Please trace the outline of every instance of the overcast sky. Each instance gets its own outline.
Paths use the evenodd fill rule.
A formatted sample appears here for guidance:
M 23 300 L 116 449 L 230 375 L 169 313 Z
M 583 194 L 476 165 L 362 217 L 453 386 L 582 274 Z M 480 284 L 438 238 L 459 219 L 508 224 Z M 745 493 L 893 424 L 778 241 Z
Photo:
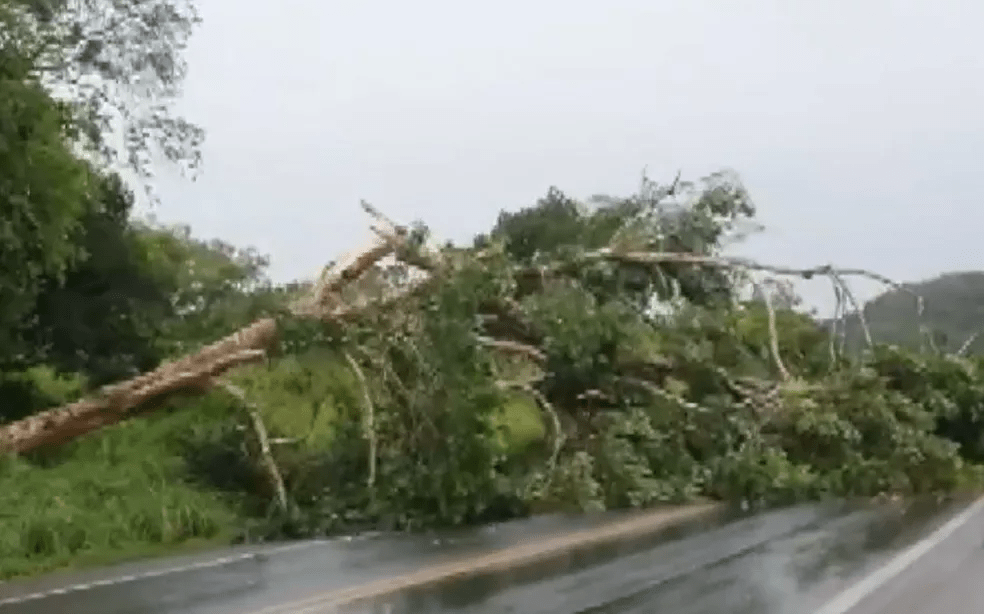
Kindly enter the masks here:
M 442 0 L 335 2 L 312 0 L 200 0 L 204 20 L 188 52 L 190 71 L 181 112 L 207 129 L 204 175 L 195 183 L 167 183 L 158 217 L 190 223 L 197 234 L 257 247 L 272 256 L 272 275 L 279 280 L 310 276 L 326 261 L 367 239 L 367 220 L 357 205 L 364 197 L 401 222 L 422 218 L 442 237 L 463 241 L 490 226 L 499 210 L 529 206 L 553 184 L 574 196 L 632 193 L 645 166 L 655 180 L 670 180 L 679 168 L 688 179 L 728 166 L 743 176 L 768 231 L 739 250 L 759 260 L 794 265 L 825 263 L 866 267 L 899 279 L 922 279 L 947 270 L 984 269 L 984 210 L 979 201 L 984 167 L 984 3 L 967 0 L 744 0 L 499 0 L 490 4 Z M 829 306 L 829 290 L 812 286 L 804 290 L 809 301 Z

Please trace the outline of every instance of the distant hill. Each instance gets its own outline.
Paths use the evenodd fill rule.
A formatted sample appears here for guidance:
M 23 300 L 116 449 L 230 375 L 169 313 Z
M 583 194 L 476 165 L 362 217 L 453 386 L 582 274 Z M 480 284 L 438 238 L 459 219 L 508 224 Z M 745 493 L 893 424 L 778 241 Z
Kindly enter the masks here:
M 936 336 L 938 348 L 955 352 L 967 339 L 976 334 L 981 333 L 968 349 L 969 353 L 984 354 L 984 271 L 947 273 L 930 280 L 905 285 L 924 299 L 924 312 L 923 321 Z M 864 311 L 871 332 L 876 341 L 912 347 L 919 347 L 918 321 L 915 301 L 913 295 L 899 290 L 888 290 L 865 305 Z M 861 341 L 862 335 L 858 321 L 855 316 L 848 321 L 848 342 L 853 346 Z

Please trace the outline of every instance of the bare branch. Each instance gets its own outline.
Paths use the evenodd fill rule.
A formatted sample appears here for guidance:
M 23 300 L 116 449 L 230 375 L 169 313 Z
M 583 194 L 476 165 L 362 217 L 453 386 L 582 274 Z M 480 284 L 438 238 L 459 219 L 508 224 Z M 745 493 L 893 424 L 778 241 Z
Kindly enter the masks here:
M 957 356 L 964 356 L 971 346 L 979 337 L 984 331 L 977 331 L 965 340 L 956 353 Z
M 219 387 L 237 399 L 247 411 L 250 418 L 252 427 L 258 443 L 263 464 L 276 494 L 278 503 L 282 511 L 286 513 L 289 508 L 286 489 L 281 472 L 272 454 L 270 440 L 258 407 L 248 399 L 242 389 L 227 381 L 215 378 L 214 383 Z
M 548 477 L 552 475 L 565 439 L 563 428 L 557 411 L 545 396 L 533 385 L 540 382 L 539 378 L 518 382 L 508 382 L 502 381 L 496 382 L 496 386 L 503 390 L 515 390 L 527 393 L 534 399 L 543 414 L 548 417 L 552 426 L 553 440 L 551 455 L 548 462 Z
M 558 458 L 564 442 L 565 438 L 562 426 L 557 412 L 547 398 L 536 388 L 531 386 L 525 388 L 534 398 L 542 411 L 546 413 L 550 416 L 554 432 L 554 442 L 552 451 L 548 466 L 548 470 L 551 474 L 556 466 Z
M 842 276 L 837 272 L 832 269 L 830 276 L 834 283 L 838 286 L 840 291 L 848 300 L 851 304 L 856 314 L 867 344 L 869 348 L 874 346 L 874 342 L 862 307 L 859 303 Z
M 839 334 L 839 330 L 846 328 L 846 323 L 844 320 L 844 300 L 842 288 L 832 276 L 830 280 L 832 284 L 835 297 L 835 304 L 834 315 L 832 320 L 830 333 L 828 338 L 831 363 L 835 363 L 839 355 L 838 353 L 837 340 Z
M 479 337 L 478 340 L 483 346 L 501 351 L 507 353 L 522 355 L 529 358 L 539 364 L 545 364 L 547 360 L 547 355 L 540 349 L 530 345 L 513 341 L 496 339 L 485 337 Z
M 371 488 L 375 486 L 376 476 L 377 454 L 377 440 L 375 426 L 375 411 L 368 385 L 364 372 L 349 352 L 345 351 L 343 355 L 359 382 L 362 392 L 365 415 L 365 427 L 366 435 L 369 445 L 369 455 L 368 460 L 369 472 L 366 485 Z
M 120 383 L 106 386 L 98 390 L 92 397 L 42 412 L 0 427 L 0 449 L 15 452 L 23 452 L 40 447 L 60 444 L 96 429 L 122 421 L 135 409 L 153 399 L 182 392 L 197 392 L 208 388 L 210 379 L 235 367 L 262 359 L 276 337 L 276 322 L 271 319 L 263 319 L 204 348 L 193 354 L 165 364 L 150 372 Z
M 781 358 L 779 345 L 775 311 L 772 302 L 771 297 L 761 283 L 753 279 L 749 276 L 750 281 L 761 296 L 767 311 L 770 353 L 774 364 L 779 373 L 781 378 L 785 381 L 790 379 L 790 375 Z
M 798 268 L 763 264 L 750 259 L 738 257 L 715 256 L 678 252 L 620 252 L 609 249 L 603 249 L 586 255 L 586 259 L 605 259 L 640 264 L 680 263 L 725 268 L 737 268 L 767 272 L 779 275 L 796 276 L 809 280 L 816 276 L 834 274 L 840 277 L 855 276 L 865 277 L 879 282 L 896 290 L 913 296 L 916 302 L 917 316 L 921 321 L 924 312 L 924 303 L 923 298 L 906 285 L 895 281 L 885 276 L 866 269 L 854 268 L 839 268 L 829 264 L 806 268 Z
M 666 401 L 677 405 L 698 413 L 707 413 L 711 411 L 703 407 L 698 404 L 691 402 L 677 395 L 671 393 L 662 387 L 641 378 L 629 376 L 623 376 L 618 379 L 624 383 L 644 390 L 653 396 Z
M 531 377 L 531 378 L 513 381 L 507 380 L 499 380 L 495 382 L 495 386 L 501 390 L 525 390 L 529 387 L 537 385 L 544 381 L 545 377 L 542 375 Z
M 391 242 L 373 242 L 369 247 L 347 257 L 343 264 L 337 264 L 333 267 L 325 267 L 311 294 L 296 302 L 292 307 L 292 311 L 298 315 L 320 317 L 337 309 L 338 294 L 342 287 L 361 277 L 370 267 L 394 251 L 395 247 Z

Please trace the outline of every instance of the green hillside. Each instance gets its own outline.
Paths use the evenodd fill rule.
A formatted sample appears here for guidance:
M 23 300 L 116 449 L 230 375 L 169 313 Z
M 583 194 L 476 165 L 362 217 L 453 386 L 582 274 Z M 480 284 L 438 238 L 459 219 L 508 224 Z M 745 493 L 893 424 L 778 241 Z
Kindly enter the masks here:
M 912 293 L 894 289 L 885 292 L 866 304 L 864 310 L 871 333 L 876 341 L 916 348 L 920 344 L 919 323 L 915 295 L 922 296 L 924 308 L 922 322 L 932 334 L 939 349 L 955 352 L 968 340 L 984 331 L 984 271 L 968 271 L 964 272 L 950 272 L 929 280 L 907 284 Z M 848 325 L 849 342 L 855 347 L 861 340 L 862 334 L 857 318 L 852 318 Z M 972 342 L 967 351 L 976 354 L 984 354 L 984 334 Z

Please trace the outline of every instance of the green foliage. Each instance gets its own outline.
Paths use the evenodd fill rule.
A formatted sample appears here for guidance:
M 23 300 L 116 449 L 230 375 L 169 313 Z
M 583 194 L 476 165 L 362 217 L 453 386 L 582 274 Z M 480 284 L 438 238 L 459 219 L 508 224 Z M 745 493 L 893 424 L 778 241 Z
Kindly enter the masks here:
M 195 2 L 191 0 L 5 0 L 0 6 L 0 21 L 5 27 L 0 36 L 0 47 L 12 46 L 21 65 L 53 87 L 71 104 L 74 124 L 78 129 L 76 144 L 100 161 L 100 167 L 129 167 L 148 185 L 152 163 L 163 160 L 177 164 L 183 169 L 197 168 L 204 131 L 173 113 L 173 105 L 181 90 L 186 71 L 183 53 L 190 35 L 200 20 Z
M 497 412 L 493 417 L 496 427 L 501 433 L 501 443 L 509 456 L 518 456 L 543 440 L 546 435 L 546 429 L 535 401 L 527 395 L 512 393 L 504 396 Z
M 976 462 L 984 462 L 984 378 L 982 374 L 982 361 L 979 357 L 969 358 L 931 353 L 917 354 L 897 347 L 879 347 L 872 362 L 875 370 L 884 378 L 889 388 L 900 393 L 922 408 L 932 416 L 936 429 L 936 434 L 958 444 L 963 457 Z
M 161 326 L 173 313 L 172 297 L 173 289 L 161 283 L 160 272 L 155 270 L 143 244 L 139 229 L 131 225 L 130 217 L 134 201 L 132 194 L 117 176 L 98 177 L 96 194 L 88 200 L 74 238 L 81 249 L 80 259 L 61 276 L 49 276 L 44 279 L 34 309 L 35 318 L 24 332 L 25 339 L 37 353 L 35 361 L 43 361 L 65 372 L 85 373 L 92 385 L 98 385 L 148 370 L 156 365 L 162 355 L 157 341 L 161 334 Z
M 25 370 L 0 372 L 0 399 L 3 399 L 3 404 L 0 408 L 0 422 L 18 419 L 45 409 L 77 398 L 86 384 L 81 376 L 69 374 L 61 376 L 48 366 L 36 366 Z
M 201 468 L 189 466 L 187 448 L 196 442 L 201 430 L 229 413 L 218 404 L 209 413 L 199 404 L 197 411 L 169 413 L 112 427 L 61 450 L 57 462 L 40 464 L 23 459 L 0 459 L 0 482 L 3 486 L 0 505 L 0 579 L 72 565 L 104 561 L 111 552 L 117 557 L 138 555 L 230 540 L 245 528 L 238 515 L 236 499 L 211 492 L 196 477 Z
M 90 177 L 87 166 L 75 157 L 65 136 L 70 127 L 70 115 L 66 107 L 55 102 L 37 82 L 29 77 L 25 66 L 8 56 L 9 49 L 0 47 L 0 360 L 3 366 L 23 360 L 20 356 L 31 349 L 20 342 L 18 331 L 30 314 L 44 277 L 60 277 L 80 255 L 80 247 L 71 239 L 84 211 Z
M 498 437 L 496 419 L 505 399 L 492 385 L 490 360 L 469 333 L 472 296 L 444 287 L 425 299 L 419 317 L 408 318 L 398 330 L 382 336 L 370 329 L 362 332 L 361 347 L 370 348 L 385 364 L 387 375 L 370 388 L 375 413 L 374 436 L 377 443 L 375 481 L 369 487 L 369 441 L 359 421 L 349 420 L 357 428 L 337 428 L 334 447 L 326 451 L 313 451 L 306 468 L 291 478 L 302 506 L 320 510 L 312 519 L 329 526 L 342 522 L 377 523 L 403 528 L 462 523 L 482 517 L 501 493 L 494 469 L 504 454 L 504 442 Z M 345 467 L 347 471 L 332 471 L 331 467 Z
M 136 240 L 158 287 L 166 290 L 170 310 L 164 320 L 160 322 L 161 330 L 158 335 L 160 350 L 168 355 L 179 355 L 191 350 L 204 342 L 212 341 L 230 333 L 263 314 L 274 312 L 281 303 L 279 293 L 271 288 L 264 274 L 268 260 L 253 249 L 241 249 L 219 240 L 203 240 L 193 236 L 187 226 L 137 225 Z
M 279 435 L 303 442 L 307 447 L 328 448 L 334 441 L 339 420 L 352 418 L 348 414 L 359 405 L 359 391 L 357 381 L 342 359 L 332 353 L 323 350 L 288 356 L 267 367 L 258 367 L 246 370 L 235 378 L 244 386 L 249 397 L 260 407 L 268 427 Z
M 163 2 L 110 2 L 118 32 L 100 29 L 89 3 L 0 3 L 0 107 L 0 394 L 4 421 L 20 418 L 214 341 L 261 316 L 276 316 L 282 335 L 267 364 L 242 369 L 229 377 L 245 392 L 248 408 L 220 387 L 196 398 L 160 400 L 154 415 L 127 422 L 63 446 L 0 462 L 0 577 L 35 572 L 95 557 L 241 537 L 314 535 L 369 527 L 415 529 L 478 522 L 552 509 L 607 509 L 710 497 L 767 504 L 823 497 L 940 492 L 979 487 L 984 476 L 984 362 L 882 346 L 858 359 L 832 358 L 828 328 L 796 310 L 796 296 L 778 291 L 772 314 L 759 294 L 743 301 L 747 272 L 680 262 L 687 256 L 713 257 L 753 228 L 754 208 L 737 176 L 721 172 L 694 183 L 659 185 L 646 179 L 637 195 L 579 203 L 554 188 L 532 207 L 500 215 L 494 228 L 467 248 L 428 249 L 426 227 L 418 223 L 408 233 L 402 256 L 428 260 L 437 282 L 415 288 L 407 267 L 377 265 L 341 293 L 340 300 L 369 305 L 328 323 L 292 317 L 285 305 L 310 288 L 303 284 L 273 285 L 265 276 L 267 260 L 255 251 L 193 236 L 189 228 L 133 220 L 134 196 L 116 175 L 75 155 L 80 145 L 112 159 L 105 135 L 106 107 L 84 109 L 55 102 L 36 79 L 52 59 L 126 86 L 128 77 L 150 71 L 151 89 L 167 100 L 175 94 L 183 72 L 178 52 L 196 16 L 185 4 L 168 13 Z M 166 106 L 156 107 L 158 140 L 173 159 L 194 160 L 196 130 L 166 115 Z M 127 132 L 130 165 L 144 169 L 150 141 Z M 262 456 L 252 420 L 258 415 L 273 439 L 271 459 Z M 281 506 L 266 461 L 274 460 L 286 488 L 287 506 Z M 106 91 L 75 92 L 75 101 L 95 100 Z M 403 298 L 387 308 L 370 299 L 395 295 Z M 141 22 L 161 40 L 140 40 Z M 123 117 L 131 131 L 146 119 Z
M 797 374 L 803 377 L 813 378 L 827 373 L 838 366 L 837 361 L 832 361 L 829 350 L 828 335 L 815 321 L 805 314 L 788 309 L 776 311 L 776 326 L 781 333 L 778 337 L 780 354 L 788 365 L 797 370 Z M 761 302 L 742 304 L 743 309 L 730 315 L 728 335 L 732 335 L 741 348 L 741 355 L 732 354 L 727 360 L 719 354 L 716 362 L 735 368 L 752 355 L 763 363 L 768 362 L 768 347 L 769 339 L 767 311 Z

